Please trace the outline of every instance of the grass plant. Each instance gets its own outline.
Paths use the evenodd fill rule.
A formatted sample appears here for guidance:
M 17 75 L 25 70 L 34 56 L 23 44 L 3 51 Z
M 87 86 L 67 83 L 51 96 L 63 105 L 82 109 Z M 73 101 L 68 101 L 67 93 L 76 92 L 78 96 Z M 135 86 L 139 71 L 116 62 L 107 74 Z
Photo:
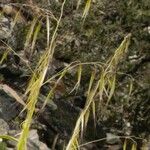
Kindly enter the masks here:
M 41 17 L 46 19 L 47 41 L 45 41 L 47 45 L 36 66 L 34 72 L 29 65 L 29 67 L 32 72 L 32 75 L 24 96 L 28 98 L 25 105 L 15 92 L 16 91 L 11 91 L 14 98 L 24 106 L 24 110 L 26 110 L 27 114 L 25 119 L 22 125 L 21 133 L 19 139 L 9 136 L 5 135 L 1 135 L 0 138 L 5 139 L 12 140 L 17 142 L 17 150 L 27 150 L 27 142 L 29 131 L 32 121 L 34 113 L 35 113 L 36 105 L 40 92 L 41 87 L 46 84 L 51 82 L 56 79 L 53 87 L 48 93 L 45 101 L 42 107 L 43 110 L 48 101 L 52 99 L 54 93 L 57 86 L 64 76 L 71 70 L 76 69 L 77 71 L 77 81 L 76 83 L 70 92 L 71 93 L 78 90 L 81 83 L 83 70 L 85 65 L 94 66 L 98 67 L 98 76 L 95 68 L 91 73 L 91 76 L 89 81 L 89 85 L 87 91 L 87 97 L 86 101 L 85 106 L 81 111 L 77 120 L 71 137 L 65 149 L 68 150 L 76 150 L 83 146 L 92 142 L 84 144 L 80 143 L 80 136 L 82 139 L 84 131 L 88 124 L 89 116 L 92 115 L 94 119 L 95 125 L 97 120 L 97 113 L 101 112 L 101 106 L 102 102 L 105 103 L 106 108 L 111 100 L 113 96 L 116 86 L 117 77 L 118 65 L 123 59 L 128 49 L 130 42 L 131 34 L 128 34 L 124 39 L 120 45 L 115 51 L 114 55 L 105 63 L 97 62 L 85 62 L 83 63 L 78 61 L 71 63 L 59 72 L 54 75 L 45 81 L 46 76 L 48 68 L 52 61 L 56 45 L 56 39 L 58 30 L 63 14 L 64 6 L 67 0 L 64 0 L 62 4 L 60 16 L 58 19 L 54 17 L 54 15 L 49 12 L 39 8 L 41 12 L 45 11 L 46 13 Z M 29 47 L 31 51 L 29 52 L 31 56 L 34 52 L 35 47 L 37 40 L 37 38 L 41 28 L 41 23 L 37 17 L 34 17 L 26 37 L 26 42 L 25 40 L 24 46 L 25 52 Z M 89 12 L 91 6 L 92 0 L 87 0 L 85 6 L 82 16 L 83 22 L 84 22 Z M 0 61 L 1 65 L 6 58 L 7 60 L 7 56 L 10 51 L 14 52 L 19 58 L 23 59 L 13 50 L 12 50 L 7 44 L 8 48 L 3 55 Z M 56 26 L 51 38 L 50 36 L 50 20 L 51 16 L 57 22 Z M 135 150 L 138 148 L 134 140 L 132 145 L 131 150 Z M 124 140 L 123 150 L 127 150 L 127 139 Z M 133 88 L 133 84 L 131 82 L 129 89 L 129 96 L 131 93 Z M 82 0 L 78 0 L 77 9 L 79 8 L 81 1 Z M 18 12 L 15 18 L 13 28 L 16 23 Z M 27 6 L 37 10 L 37 6 Z M 93 142 L 98 142 L 107 139 L 105 138 Z
M 0 135 L 0 139 L 6 139 L 12 141 L 18 142 L 18 139 L 8 135 Z
M 59 18 L 55 29 L 50 43 L 49 47 L 47 47 L 45 52 L 44 53 L 41 57 L 39 61 L 33 74 L 28 87 L 27 90 L 26 94 L 29 94 L 27 101 L 27 115 L 25 121 L 23 122 L 22 129 L 18 144 L 17 145 L 17 150 L 26 150 L 27 148 L 27 140 L 29 132 L 29 130 L 32 120 L 35 109 L 35 106 L 37 102 L 38 96 L 40 92 L 40 88 L 41 88 L 45 78 L 47 71 L 48 67 L 52 60 L 55 46 L 55 40 L 57 32 L 62 16 L 64 7 L 66 0 L 64 0 L 64 1 L 61 8 L 61 13 Z
M 98 94 L 99 94 L 100 99 L 103 100 L 104 93 L 107 97 L 107 103 L 109 102 L 114 92 L 115 88 L 115 81 L 116 75 L 115 75 L 118 63 L 121 61 L 121 56 L 123 57 L 124 54 L 127 50 L 129 45 L 131 35 L 129 33 L 124 39 L 121 44 L 117 49 L 115 52 L 114 56 L 106 63 L 106 68 L 103 69 L 100 74 L 99 80 L 94 83 L 94 76 L 92 73 L 91 79 L 89 83 L 89 88 L 86 103 L 84 108 L 81 112 L 77 120 L 72 136 L 69 141 L 67 147 L 66 145 L 66 150 L 77 150 L 79 146 L 79 140 L 80 134 L 82 135 L 84 130 L 87 125 L 92 106 L 95 106 L 95 105 L 93 105 L 95 96 Z M 94 116 L 95 116 L 95 107 L 93 109 Z

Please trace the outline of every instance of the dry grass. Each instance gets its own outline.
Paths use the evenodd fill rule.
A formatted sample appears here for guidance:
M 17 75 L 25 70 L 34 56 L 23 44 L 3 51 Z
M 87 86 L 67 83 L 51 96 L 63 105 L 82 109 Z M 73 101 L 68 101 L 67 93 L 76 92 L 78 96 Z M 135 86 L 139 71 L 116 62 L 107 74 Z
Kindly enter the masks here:
M 31 79 L 29 83 L 29 85 L 26 91 L 26 96 L 27 94 L 29 95 L 27 101 L 27 108 L 26 106 L 27 111 L 27 115 L 25 121 L 23 122 L 21 135 L 20 136 L 19 141 L 17 145 L 17 149 L 20 150 L 26 150 L 27 140 L 29 132 L 29 130 L 32 120 L 35 109 L 35 106 L 37 102 L 38 97 L 40 92 L 40 88 L 42 87 L 47 71 L 48 67 L 52 60 L 55 47 L 55 40 L 58 28 L 62 17 L 64 6 L 64 5 L 66 1 L 64 0 L 63 5 L 62 3 L 61 13 L 55 29 L 53 34 L 52 37 L 50 44 L 46 49 L 42 56 L 41 57 L 35 69 Z M 36 21 L 32 23 L 35 24 L 36 22 Z M 31 28 L 32 30 L 34 26 L 34 24 L 32 28 Z M 31 35 L 30 33 L 29 35 Z
M 57 23 L 56 27 L 51 38 L 50 37 L 50 16 L 48 11 L 43 17 L 47 18 L 46 19 L 47 35 L 47 46 L 36 67 L 34 71 L 29 67 L 32 72 L 32 76 L 28 86 L 26 90 L 25 95 L 28 97 L 26 106 L 24 108 L 27 112 L 26 118 L 22 125 L 22 128 L 20 136 L 18 140 L 10 136 L 6 136 L 4 135 L 0 136 L 2 138 L 17 141 L 17 150 L 26 150 L 27 140 L 29 132 L 30 127 L 35 110 L 35 106 L 37 102 L 41 87 L 46 83 L 50 83 L 53 79 L 57 78 L 57 79 L 53 87 L 48 94 L 42 108 L 44 108 L 47 103 L 51 99 L 60 80 L 65 76 L 67 72 L 75 68 L 77 69 L 77 81 L 70 93 L 79 89 L 82 77 L 83 69 L 85 65 L 89 65 L 98 66 L 99 70 L 98 80 L 96 79 L 97 75 L 95 70 L 91 72 L 91 76 L 88 87 L 87 92 L 87 96 L 86 103 L 84 108 L 81 112 L 76 122 L 76 124 L 71 137 L 65 149 L 68 150 L 76 150 L 83 146 L 80 142 L 80 137 L 83 137 L 83 133 L 85 129 L 88 124 L 89 117 L 92 113 L 95 123 L 96 121 L 96 113 L 100 109 L 96 107 L 96 103 L 95 99 L 99 98 L 98 105 L 100 106 L 102 101 L 106 101 L 106 108 L 109 103 L 114 93 L 116 85 L 116 78 L 117 68 L 119 63 L 122 59 L 126 53 L 129 46 L 131 34 L 127 35 L 124 39 L 120 45 L 116 50 L 114 54 L 106 63 L 96 62 L 88 62 L 84 63 L 78 62 L 74 62 L 70 64 L 65 68 L 61 71 L 55 75 L 51 77 L 45 82 L 45 77 L 49 66 L 52 60 L 56 44 L 55 42 L 57 35 L 57 33 L 63 13 L 63 11 L 66 0 L 62 3 L 61 11 L 59 19 L 56 18 L 52 15 Z M 25 50 L 27 50 L 29 46 L 32 50 L 29 52 L 32 56 L 37 41 L 37 37 L 40 31 L 41 25 L 40 21 L 35 17 L 32 22 L 29 31 L 28 31 L 24 45 Z M 83 13 L 82 18 L 84 23 L 90 9 L 91 4 L 92 0 L 87 0 Z M 9 47 L 3 55 L 0 61 L 0 64 L 6 59 L 9 52 L 12 51 L 17 55 L 17 53 Z M 127 141 L 126 139 L 123 146 L 123 150 L 127 150 Z M 131 150 L 136 150 L 136 143 L 133 143 Z M 78 0 L 77 9 L 78 9 L 82 0 Z M 132 88 L 132 84 L 131 82 L 130 90 L 129 94 L 131 94 Z M 107 139 L 106 138 L 99 140 L 99 141 Z M 15 17 L 17 19 L 17 13 Z M 40 8 L 39 10 L 43 12 Z M 15 26 L 16 21 L 14 21 Z M 31 8 L 34 9 L 34 7 Z M 36 9 L 37 11 L 37 6 Z
M 66 148 L 66 150 L 74 150 L 78 149 L 79 145 L 79 140 L 80 134 L 82 135 L 85 128 L 86 128 L 91 110 L 92 107 L 94 119 L 95 117 L 95 111 L 96 111 L 94 98 L 99 94 L 100 102 L 99 100 L 99 104 L 103 99 L 103 95 L 107 96 L 107 104 L 108 104 L 114 92 L 115 88 L 116 71 L 118 63 L 120 62 L 123 56 L 127 50 L 129 45 L 131 35 L 129 33 L 124 39 L 121 44 L 115 52 L 114 56 L 106 63 L 106 69 L 105 66 L 103 67 L 99 76 L 99 80 L 94 82 L 94 73 L 92 73 L 91 78 L 89 83 L 89 87 L 87 97 L 86 103 L 84 108 L 81 112 L 76 123 L 72 136 Z

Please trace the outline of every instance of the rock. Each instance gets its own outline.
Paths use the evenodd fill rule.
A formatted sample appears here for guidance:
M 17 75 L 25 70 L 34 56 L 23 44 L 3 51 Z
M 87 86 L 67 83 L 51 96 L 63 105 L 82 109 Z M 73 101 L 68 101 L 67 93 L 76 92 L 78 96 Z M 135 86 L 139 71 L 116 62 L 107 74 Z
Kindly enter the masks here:
M 10 37 L 11 37 L 12 29 L 11 30 L 12 25 L 12 21 L 6 17 L 2 15 L 1 14 L 0 21 L 0 39 L 6 39 Z
M 16 135 L 20 135 L 20 131 L 18 130 L 11 130 L 13 129 L 9 130 L 8 135 L 16 138 L 19 138 L 18 136 L 16 137 Z M 13 148 L 13 150 L 16 146 L 16 141 L 11 140 L 7 140 L 6 143 L 8 145 L 10 145 L 6 148 L 9 149 Z
M 52 110 L 57 110 L 57 106 L 54 102 L 54 101 L 50 99 L 50 101 L 49 99 L 46 105 Z M 47 99 L 46 96 L 45 96 L 41 94 L 40 94 L 39 98 L 40 102 L 42 102 L 42 104 L 40 103 L 41 107 L 43 103 L 44 105 L 45 100 Z M 39 105 L 39 107 L 40 107 L 40 106 Z
M 6 120 L 7 121 L 9 121 L 16 117 L 19 113 L 19 110 L 18 103 L 15 103 L 14 99 L 9 96 L 1 90 L 0 91 L 0 118 L 2 118 Z
M 106 140 L 108 144 L 113 144 L 121 142 L 120 141 L 120 140 L 119 136 L 117 136 L 111 133 L 107 133 L 106 136 L 107 134 L 107 139 Z
M 13 7 L 9 5 L 4 5 L 3 10 L 3 12 L 7 14 L 8 15 L 10 15 L 12 13 L 13 9 Z
M 28 146 L 28 150 L 50 150 L 50 148 L 48 148 L 46 144 L 45 144 L 39 140 L 39 136 L 37 132 L 38 131 L 34 129 L 32 130 L 31 130 L 29 134 L 28 143 L 27 148 Z
M 107 147 L 108 149 L 106 150 L 119 150 L 123 147 L 120 145 L 108 145 Z
M 0 119 L 0 135 L 7 135 L 8 131 L 9 131 L 9 127 L 7 123 L 2 119 Z M 6 143 L 3 142 L 3 139 L 0 138 L 0 150 L 6 150 Z
M 0 135 L 6 135 L 8 133 L 9 127 L 7 123 L 2 119 L 0 119 Z
M 95 143 L 92 143 L 88 144 L 80 148 L 82 150 L 99 150 L 99 149 L 96 145 Z
M 150 142 L 147 143 L 141 148 L 145 150 L 150 150 Z

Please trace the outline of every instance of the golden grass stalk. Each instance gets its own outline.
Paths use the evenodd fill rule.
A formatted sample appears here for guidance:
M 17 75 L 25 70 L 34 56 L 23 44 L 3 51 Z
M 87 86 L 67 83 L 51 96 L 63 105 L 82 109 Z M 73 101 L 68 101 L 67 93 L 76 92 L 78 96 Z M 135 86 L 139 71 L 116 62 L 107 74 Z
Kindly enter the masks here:
M 67 1 L 65 0 L 64 1 L 61 8 L 61 13 L 55 29 L 53 34 L 51 42 L 49 46 L 41 57 L 33 74 L 28 87 L 27 90 L 29 94 L 27 101 L 27 115 L 25 121 L 23 122 L 21 135 L 20 135 L 18 144 L 17 145 L 17 150 L 25 150 L 27 149 L 26 144 L 27 146 L 27 140 L 29 132 L 29 130 L 32 120 L 33 114 L 35 110 L 35 106 L 37 102 L 38 97 L 40 92 L 40 89 L 44 81 L 47 71 L 49 64 L 52 60 L 53 55 L 55 46 L 55 40 L 57 32 L 62 16 L 65 2 Z
M 0 135 L 0 139 L 5 139 L 13 141 L 18 142 L 18 139 L 15 138 L 11 136 L 7 135 Z
M 26 39 L 24 46 L 25 49 L 28 48 L 32 38 L 33 32 L 34 34 L 34 29 L 38 20 L 38 19 L 39 18 L 35 17 L 32 22 L 29 30 L 27 34 Z
M 67 72 L 66 68 L 61 74 L 58 79 L 55 83 L 54 85 L 48 94 L 42 107 L 42 110 L 50 99 L 51 101 L 51 97 L 52 98 L 56 88 L 60 81 L 65 75 Z
M 127 51 L 129 44 L 131 35 L 129 33 L 124 39 L 121 44 L 115 52 L 114 56 L 106 63 L 106 67 L 104 70 L 103 67 L 98 81 L 94 84 L 94 74 L 91 75 L 91 78 L 89 84 L 88 93 L 86 103 L 84 108 L 81 112 L 78 118 L 72 135 L 70 139 L 66 148 L 66 150 L 77 150 L 79 146 L 78 143 L 78 141 L 80 133 L 83 134 L 84 127 L 88 126 L 87 125 L 90 113 L 90 109 L 93 105 L 93 112 L 95 112 L 95 105 L 92 103 L 95 103 L 94 99 L 97 94 L 99 94 L 102 101 L 104 93 L 108 98 L 107 103 L 109 102 L 114 92 L 115 88 L 116 74 L 115 76 L 117 66 L 120 60 L 123 56 L 126 51 Z M 92 87 L 93 85 L 93 89 Z
M 125 139 L 123 146 L 123 150 L 126 150 L 127 146 L 127 139 Z
M 41 22 L 37 20 L 40 18 L 35 17 L 32 22 L 29 30 L 27 34 L 26 39 L 24 46 L 25 51 L 29 54 L 27 55 L 31 55 L 29 56 L 31 57 L 34 51 L 34 49 L 38 35 L 40 31 L 41 27 Z M 30 52 L 29 50 L 30 48 Z
M 118 64 L 122 59 L 123 57 L 126 53 L 128 49 L 130 42 L 131 34 L 128 34 L 124 39 L 120 45 L 116 50 L 114 56 L 110 59 L 109 59 L 107 63 L 108 64 L 106 70 L 107 71 L 115 71 L 116 68 Z
M 74 87 L 71 91 L 70 93 L 71 93 L 76 90 L 77 91 L 80 85 L 82 72 L 82 65 L 80 63 L 78 68 L 77 75 L 78 73 L 77 77 L 77 81 Z
M 32 55 L 34 51 L 34 49 L 36 42 L 38 34 L 40 31 L 41 27 L 41 23 L 39 21 L 38 24 L 35 28 L 35 30 L 33 34 L 33 38 L 31 46 L 31 50 L 30 55 Z
M 80 131 L 81 131 L 81 135 L 83 131 L 83 127 L 85 127 L 87 125 L 89 114 L 91 104 L 96 93 L 98 89 L 99 85 L 99 81 L 98 81 L 94 88 L 90 91 L 88 97 L 87 96 L 87 101 L 85 107 L 81 112 L 75 126 L 71 139 L 70 139 L 68 144 L 66 148 L 66 150 L 76 150 L 79 146 L 77 140 L 78 142 L 78 139 Z
M 35 72 L 35 74 L 33 76 L 29 85 L 31 88 L 31 91 L 30 89 L 29 94 L 27 102 L 28 102 L 27 105 L 27 115 L 22 127 L 22 131 L 20 136 L 19 141 L 17 145 L 17 149 L 20 150 L 26 150 L 26 146 L 28 134 L 30 126 L 32 120 L 33 114 L 35 110 L 35 106 L 37 101 L 40 90 L 41 87 L 44 80 L 45 75 L 47 70 L 46 65 L 47 65 L 46 62 L 41 65 L 42 67 L 43 65 L 44 69 L 40 68 L 39 72 Z M 34 84 L 31 86 L 32 82 Z
M 8 47 L 8 51 L 11 51 L 22 60 L 22 61 L 28 68 L 31 72 L 32 73 L 34 73 L 32 69 L 26 60 L 22 57 L 14 50 L 6 43 L 6 42 L 2 41 L 1 42 Z M 5 53 L 4 56 L 5 60 L 7 56 L 6 55 Z M 2 57 L 3 59 L 3 56 Z M 6 57 L 5 58 L 5 56 L 6 56 Z
M 91 4 L 91 0 L 87 0 L 86 3 L 82 16 L 83 22 L 84 22 L 89 12 L 89 11 Z
M 133 142 L 131 150 L 137 150 L 137 145 L 134 143 Z
M 78 0 L 76 9 L 78 9 L 81 3 L 81 0 Z
M 47 34 L 47 46 L 49 46 L 50 42 L 50 19 L 48 15 L 46 17 L 46 22 Z
M 0 66 L 3 62 L 3 61 L 7 59 L 8 54 L 10 51 L 9 47 L 8 49 L 6 49 L 2 56 L 0 60 Z
M 15 15 L 11 29 L 12 31 L 15 26 L 17 22 L 21 22 L 24 23 L 25 21 L 23 17 L 21 15 L 20 9 L 19 11 L 14 10 L 15 12 L 14 11 Z

